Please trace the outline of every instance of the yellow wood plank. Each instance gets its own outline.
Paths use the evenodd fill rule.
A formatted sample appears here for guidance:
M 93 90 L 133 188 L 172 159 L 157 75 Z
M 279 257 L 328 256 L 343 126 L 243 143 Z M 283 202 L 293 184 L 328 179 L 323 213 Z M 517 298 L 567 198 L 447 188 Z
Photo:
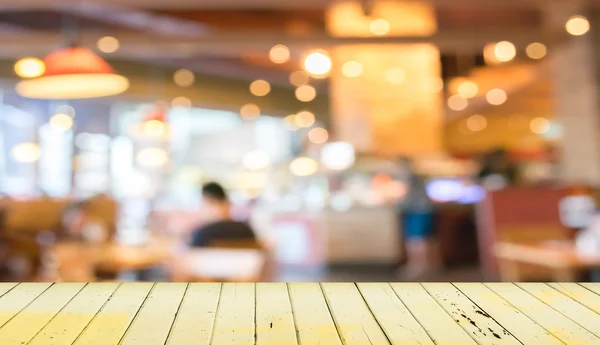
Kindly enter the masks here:
M 16 286 L 19 284 L 17 283 L 0 283 L 0 296 L 2 296 L 11 290 Z
M 358 288 L 377 321 L 392 344 L 410 344 L 433 345 L 434 343 L 422 327 L 411 314 L 392 289 L 390 285 L 386 283 L 358 283 Z
M 297 344 L 296 334 L 289 295 L 286 284 L 278 283 L 256 283 L 256 345 L 280 345 L 278 344 L 292 345 Z
M 328 304 L 342 340 L 345 345 L 361 345 L 365 344 L 378 345 L 390 344 L 381 328 L 371 313 L 356 286 L 352 283 L 324 283 L 321 284 L 325 298 Z
M 5 345 L 21 345 L 30 341 L 36 334 L 41 329 L 76 295 L 79 293 L 86 284 L 84 283 L 58 283 L 53 285 L 1 328 L 0 329 L 0 344 Z
M 0 327 L 6 323 L 53 284 L 49 283 L 21 283 L 5 294 L 0 299 Z
M 545 284 L 529 283 L 518 283 L 517 285 L 546 304 L 583 327 L 597 336 L 600 336 L 600 315 L 560 292 Z
M 563 343 L 543 328 L 481 283 L 455 283 L 454 285 L 480 307 L 495 320 L 505 327 L 505 328 L 525 345 L 536 345 L 540 344 L 549 345 L 562 345 Z
M 71 345 L 100 309 L 106 302 L 119 285 L 118 283 L 93 283 L 88 285 L 69 302 L 33 339 L 28 345 Z
M 188 283 L 157 283 L 152 290 L 125 334 L 120 345 L 164 345 L 167 339 L 176 315 L 187 287 Z
M 560 292 L 584 305 L 588 308 L 600 314 L 600 295 L 593 292 L 576 283 L 550 283 L 549 285 Z
M 298 334 L 298 340 L 301 345 L 341 345 L 341 341 L 325 300 L 319 283 L 289 283 L 288 286 L 294 319 L 295 324 Z
M 480 344 L 499 345 L 504 344 L 519 345 L 520 343 L 512 334 L 499 324 L 455 287 L 449 283 L 424 283 L 423 286 L 444 310 L 474 339 Z
M 465 345 L 475 345 L 476 343 L 456 322 L 453 318 L 448 315 L 420 284 L 416 283 L 392 283 L 391 286 L 396 294 L 437 345 L 454 345 L 458 344 Z
M 486 283 L 485 285 L 505 300 L 562 341 L 567 344 L 591 345 L 600 343 L 600 339 L 585 329 L 525 291 L 513 284 L 505 283 Z
M 125 283 L 118 288 L 106 304 L 96 315 L 74 343 L 73 345 L 117 345 L 123 336 L 154 285 L 153 283 Z
M 254 320 L 255 314 L 255 285 L 252 283 L 224 283 L 221 292 L 213 333 L 211 345 L 254 345 L 255 333 L 255 324 Z
M 167 345 L 185 345 L 189 344 L 200 345 L 208 345 L 212 334 L 221 288 L 221 283 L 191 283 L 189 285 L 178 313 L 170 335 L 168 339 Z
M 593 292 L 600 295 L 600 283 L 580 283 L 580 285 Z

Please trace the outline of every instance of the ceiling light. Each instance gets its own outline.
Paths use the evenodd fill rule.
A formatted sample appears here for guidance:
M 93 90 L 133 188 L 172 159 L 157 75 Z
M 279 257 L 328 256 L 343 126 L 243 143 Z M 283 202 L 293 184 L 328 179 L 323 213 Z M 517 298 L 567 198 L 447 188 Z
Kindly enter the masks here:
M 16 85 L 16 92 L 23 97 L 39 99 L 78 99 L 111 96 L 125 92 L 129 87 L 129 81 L 124 77 L 115 73 L 110 66 L 101 58 L 86 48 L 73 47 L 59 50 L 48 55 L 43 62 L 45 70 L 40 76 L 30 79 L 23 80 Z
M 332 65 L 331 59 L 326 52 L 322 51 L 315 51 L 310 54 L 305 58 L 304 62 L 304 66 L 305 70 L 313 76 L 320 78 L 324 77 L 330 72 Z

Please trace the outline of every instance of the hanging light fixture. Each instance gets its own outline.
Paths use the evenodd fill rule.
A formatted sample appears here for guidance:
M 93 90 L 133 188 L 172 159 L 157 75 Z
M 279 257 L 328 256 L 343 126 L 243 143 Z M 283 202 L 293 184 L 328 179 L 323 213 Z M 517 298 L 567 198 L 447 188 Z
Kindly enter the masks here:
M 43 61 L 45 70 L 40 76 L 23 80 L 16 85 L 17 94 L 27 98 L 44 99 L 74 99 L 97 98 L 115 95 L 125 92 L 129 87 L 129 81 L 124 77 L 115 73 L 108 63 L 88 49 L 74 46 L 52 52 Z
M 168 138 L 169 134 L 169 128 L 166 117 L 167 117 L 167 112 L 164 106 L 158 101 L 153 110 L 149 112 L 145 118 L 141 123 L 138 128 L 138 135 L 142 137 L 157 139 L 164 139 Z

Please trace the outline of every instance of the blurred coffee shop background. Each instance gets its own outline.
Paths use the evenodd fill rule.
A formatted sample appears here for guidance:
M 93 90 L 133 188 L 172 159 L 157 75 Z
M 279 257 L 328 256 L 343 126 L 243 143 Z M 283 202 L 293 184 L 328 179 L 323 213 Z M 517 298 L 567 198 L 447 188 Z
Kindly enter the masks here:
M 3 280 L 74 280 L 133 279 L 170 280 L 174 271 L 185 271 L 189 280 L 277 280 L 281 281 L 522 280 L 589 280 L 600 261 L 595 198 L 600 181 L 599 22 L 598 1 L 476 0 L 389 1 L 277 0 L 98 0 L 94 1 L 2 0 L 0 4 L 0 173 L 2 198 L 1 261 Z M 238 246 L 185 249 L 185 240 L 199 223 L 201 185 L 214 180 L 227 188 L 236 220 L 248 221 L 263 243 L 260 249 Z M 433 217 L 411 218 L 432 222 L 431 231 L 408 235 L 401 214 L 409 212 Z M 65 241 L 60 235 L 68 226 L 83 230 L 85 242 Z

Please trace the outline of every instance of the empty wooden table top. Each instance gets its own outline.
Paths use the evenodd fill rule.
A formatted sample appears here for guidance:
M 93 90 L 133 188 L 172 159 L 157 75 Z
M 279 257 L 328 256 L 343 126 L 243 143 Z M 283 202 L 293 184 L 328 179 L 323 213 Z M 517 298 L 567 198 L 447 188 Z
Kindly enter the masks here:
M 600 344 L 600 285 L 567 283 L 546 284 L 474 283 L 433 283 L 429 284 L 407 283 L 190 283 L 0 283 L 0 345 L 192 345 L 196 344 L 231 345 L 313 345 L 464 344 L 557 344 Z

